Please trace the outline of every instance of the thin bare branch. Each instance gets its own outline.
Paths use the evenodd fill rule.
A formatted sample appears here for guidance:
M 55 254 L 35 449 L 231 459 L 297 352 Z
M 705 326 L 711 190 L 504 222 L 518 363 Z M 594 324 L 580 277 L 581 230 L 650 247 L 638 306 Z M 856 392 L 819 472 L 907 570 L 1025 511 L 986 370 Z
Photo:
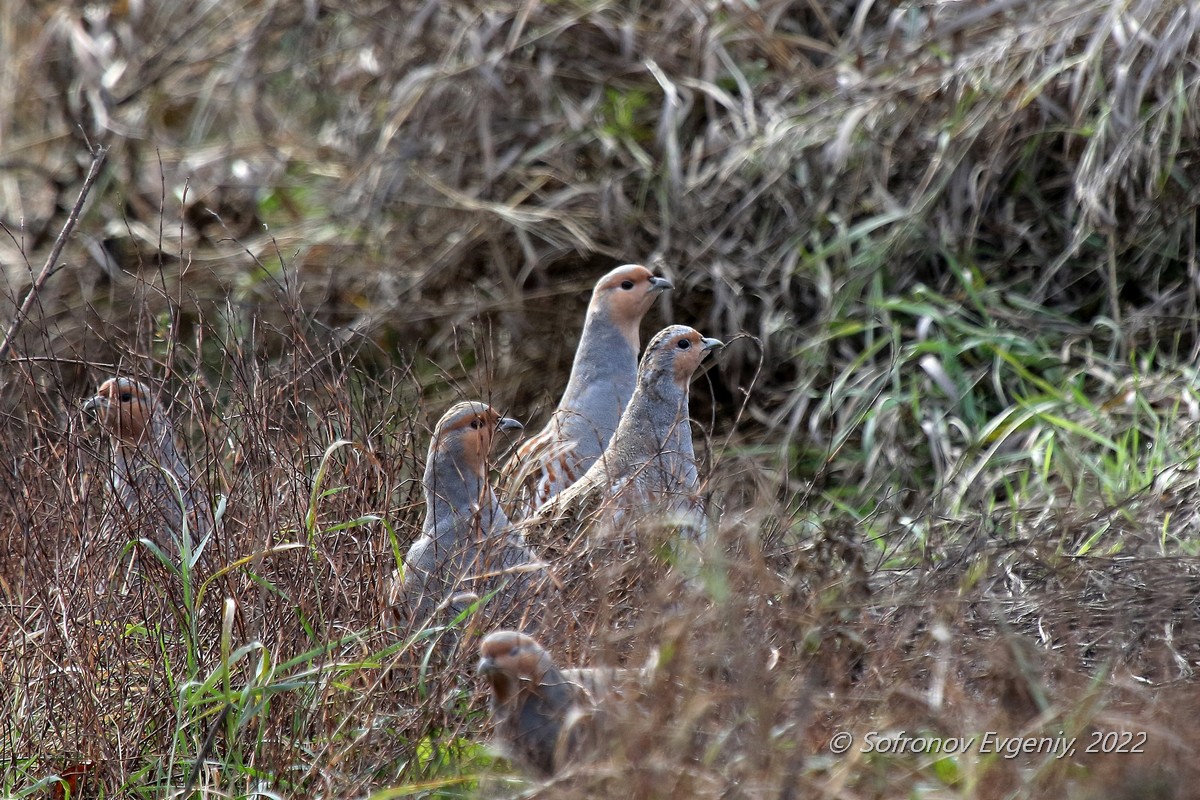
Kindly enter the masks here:
M 0 360 L 6 359 L 14 338 L 28 314 L 39 293 L 46 282 L 57 270 L 57 262 L 79 218 L 85 201 L 99 173 L 107 152 L 105 148 L 99 147 L 93 150 L 93 158 L 83 185 L 74 205 L 57 238 L 45 263 L 24 297 L 0 343 Z

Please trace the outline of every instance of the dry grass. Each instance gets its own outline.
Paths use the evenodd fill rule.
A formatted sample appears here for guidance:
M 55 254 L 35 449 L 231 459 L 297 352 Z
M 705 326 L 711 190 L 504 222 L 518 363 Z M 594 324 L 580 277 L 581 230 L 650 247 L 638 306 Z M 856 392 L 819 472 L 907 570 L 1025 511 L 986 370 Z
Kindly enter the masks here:
M 82 796 L 276 793 L 286 796 L 503 796 L 1188 797 L 1195 793 L 1196 527 L 1197 186 L 1200 14 L 1187 2 L 991 3 L 442 3 L 42 5 L 14 2 L 0 7 L 0 257 L 5 322 L 49 251 L 98 143 L 110 154 L 63 261 L 39 295 L 0 383 L 0 698 L 0 778 L 5 794 L 44 793 L 52 775 L 77 770 Z M 734 342 L 692 392 L 722 525 L 700 572 L 656 572 L 633 608 L 601 609 L 554 644 L 564 662 L 635 662 L 659 650 L 651 700 L 629 711 L 612 751 L 546 787 L 517 783 L 477 745 L 487 737 L 467 639 L 453 664 L 422 665 L 436 632 L 390 631 L 380 625 L 384 581 L 421 520 L 418 478 L 431 424 L 454 399 L 484 399 L 536 424 L 566 373 L 585 290 L 612 263 L 655 262 L 678 286 L 660 315 Z M 214 577 L 160 562 L 114 516 L 96 485 L 108 445 L 83 423 L 77 402 L 117 368 L 163 385 L 207 492 L 225 502 L 211 551 L 226 568 Z M 1008 758 L 972 751 L 949 758 L 827 749 L 835 731 L 980 737 L 986 731 L 1083 738 L 1108 730 L 1146 731 L 1146 754 Z

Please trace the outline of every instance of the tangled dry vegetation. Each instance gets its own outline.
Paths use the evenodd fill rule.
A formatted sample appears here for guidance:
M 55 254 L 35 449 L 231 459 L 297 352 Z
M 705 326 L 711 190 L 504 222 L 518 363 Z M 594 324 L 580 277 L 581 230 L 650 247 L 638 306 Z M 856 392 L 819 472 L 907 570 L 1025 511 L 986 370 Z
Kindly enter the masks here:
M 1200 9 L 1162 0 L 918 2 L 532 2 L 122 3 L 0 6 L 0 259 L 6 327 L 65 219 L 97 145 L 108 156 L 58 270 L 40 290 L 3 369 L 0 501 L 0 772 L 4 793 L 82 796 L 489 796 L 1188 797 L 1195 794 L 1200 626 L 1196 460 Z M 682 321 L 733 343 L 692 392 L 720 525 L 699 574 L 646 586 L 628 628 L 576 630 L 555 651 L 564 663 L 640 663 L 657 652 L 648 698 L 622 712 L 622 736 L 596 761 L 543 785 L 525 783 L 489 754 L 470 636 L 448 666 L 426 660 L 434 633 L 382 627 L 383 582 L 421 523 L 419 474 L 430 425 L 454 399 L 484 399 L 528 423 L 540 423 L 567 371 L 587 287 L 612 263 L 652 261 L 678 288 L 649 324 Z M 117 368 L 161 384 L 220 519 L 211 547 L 221 571 L 197 572 L 111 532 L 97 479 L 108 445 L 84 424 L 78 403 Z M 1078 736 L 1073 756 L 863 752 L 870 731 L 934 737 Z M 1145 732 L 1144 753 L 1082 752 L 1098 733 Z M 832 735 L 855 734 L 850 753 L 830 753 Z

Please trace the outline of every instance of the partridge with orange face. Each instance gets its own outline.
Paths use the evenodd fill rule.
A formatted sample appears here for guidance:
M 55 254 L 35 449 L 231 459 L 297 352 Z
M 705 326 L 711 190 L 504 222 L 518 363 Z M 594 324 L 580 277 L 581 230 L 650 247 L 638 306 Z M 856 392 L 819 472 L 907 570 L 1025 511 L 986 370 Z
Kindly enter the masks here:
M 393 591 L 393 606 L 401 621 L 422 625 L 440 608 L 448 608 L 453 616 L 472 602 L 499 588 L 500 592 L 488 605 L 525 622 L 538 614 L 533 598 L 535 560 L 519 533 L 514 532 L 489 483 L 488 458 L 497 431 L 521 429 L 520 422 L 500 416 L 492 407 L 480 402 L 465 402 L 452 407 L 438 422 L 430 446 L 423 481 L 426 511 L 422 532 L 406 553 L 402 583 L 397 576 Z
M 495 631 L 483 639 L 480 646 L 481 659 L 476 671 L 492 688 L 491 711 L 497 737 L 502 750 L 508 758 L 541 777 L 551 776 L 567 763 L 580 757 L 594 742 L 596 730 L 596 698 L 589 693 L 583 682 L 572 679 L 567 671 L 557 668 L 548 652 L 530 636 L 513 631 Z
M 613 526 L 648 513 L 657 513 L 691 532 L 703 530 L 703 503 L 688 414 L 689 386 L 693 375 L 709 351 L 724 346 L 720 340 L 705 337 L 690 327 L 675 324 L 659 332 L 648 346 L 638 370 L 636 388 L 613 437 L 602 455 L 579 481 L 561 493 L 521 527 L 534 543 L 573 542 L 586 527 L 603 517 Z
M 523 519 L 581 477 L 605 449 L 634 390 L 640 341 L 639 324 L 659 295 L 672 288 L 672 284 L 641 265 L 624 265 L 601 277 L 594 288 L 566 390 L 546 426 L 522 445 L 504 468 L 502 483 L 511 499 L 510 509 L 515 520 Z
M 165 411 L 147 385 L 126 377 L 116 377 L 105 381 L 83 407 L 111 437 L 113 449 L 108 483 L 128 518 L 149 540 L 162 547 L 169 543 L 177 549 L 180 544 L 185 522 L 190 543 L 194 547 L 201 543 L 211 530 L 213 522 L 209 505 L 178 449 L 174 431 Z

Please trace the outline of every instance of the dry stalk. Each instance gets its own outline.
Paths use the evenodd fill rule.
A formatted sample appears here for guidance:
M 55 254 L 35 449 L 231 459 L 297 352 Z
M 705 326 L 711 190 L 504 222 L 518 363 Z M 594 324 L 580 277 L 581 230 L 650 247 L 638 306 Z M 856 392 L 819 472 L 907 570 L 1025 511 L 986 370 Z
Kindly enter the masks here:
M 8 329 L 0 343 L 0 360 L 6 359 L 12 341 L 45 283 L 58 269 L 56 264 L 78 220 L 87 196 L 98 175 L 107 152 L 104 147 L 97 147 L 92 154 L 92 161 L 82 187 L 74 205 L 58 236 L 46 261 L 21 302 Z

